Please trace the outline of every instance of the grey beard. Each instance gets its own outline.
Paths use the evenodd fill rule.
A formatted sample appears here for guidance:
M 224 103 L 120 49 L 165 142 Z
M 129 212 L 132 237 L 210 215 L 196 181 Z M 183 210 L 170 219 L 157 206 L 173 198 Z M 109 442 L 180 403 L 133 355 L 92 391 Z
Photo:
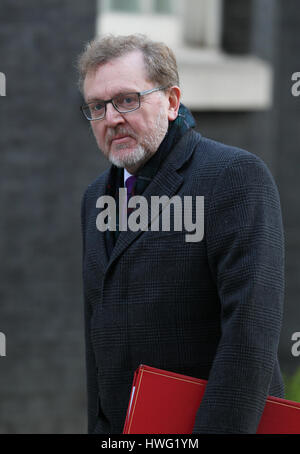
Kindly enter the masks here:
M 118 167 L 129 167 L 134 166 L 138 164 L 142 164 L 149 159 L 157 151 L 165 136 L 168 130 L 168 120 L 169 119 L 165 118 L 163 110 L 161 109 L 156 120 L 155 127 L 152 132 L 144 137 L 143 144 L 139 144 L 134 151 L 133 151 L 127 156 L 120 159 L 118 156 L 108 156 L 109 161 Z M 119 148 L 120 149 L 125 149 L 127 145 Z
M 154 129 L 144 137 L 142 143 L 138 144 L 134 150 L 126 156 L 120 157 L 116 154 L 108 154 L 104 153 L 109 161 L 116 166 L 122 168 L 135 166 L 140 163 L 141 165 L 148 160 L 157 151 L 165 136 L 168 130 L 168 120 L 164 112 L 163 108 L 161 108 L 156 119 Z M 117 133 L 129 133 L 132 137 L 138 139 L 134 132 L 125 128 L 121 128 L 117 131 L 111 131 L 107 137 L 107 141 L 111 140 Z M 127 144 L 118 146 L 118 150 L 127 149 Z
M 121 168 L 134 166 L 140 162 L 144 162 L 150 153 L 148 153 L 144 147 L 140 145 L 138 145 L 134 151 L 129 154 L 126 158 L 119 158 L 118 156 L 109 154 L 111 155 L 108 156 L 109 161 L 117 167 Z

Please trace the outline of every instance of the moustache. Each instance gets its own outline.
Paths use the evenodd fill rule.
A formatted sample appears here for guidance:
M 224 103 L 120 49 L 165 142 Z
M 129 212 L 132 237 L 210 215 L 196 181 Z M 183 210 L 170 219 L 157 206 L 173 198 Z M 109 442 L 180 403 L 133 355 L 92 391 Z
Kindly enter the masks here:
M 127 136 L 137 139 L 137 136 L 134 131 L 127 129 L 122 127 L 122 128 L 113 129 L 109 129 L 107 132 L 106 137 L 106 145 L 110 145 L 113 140 L 117 137 L 122 136 Z

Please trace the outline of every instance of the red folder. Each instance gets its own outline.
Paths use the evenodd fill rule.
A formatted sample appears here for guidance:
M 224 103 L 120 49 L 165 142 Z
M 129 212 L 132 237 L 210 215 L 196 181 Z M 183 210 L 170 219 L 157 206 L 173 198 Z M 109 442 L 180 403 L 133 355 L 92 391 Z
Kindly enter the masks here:
M 124 434 L 191 434 L 193 430 L 196 414 L 204 394 L 207 381 L 159 369 L 144 365 L 140 365 L 134 375 L 133 383 L 123 431 Z M 300 434 L 300 403 L 269 396 L 257 431 L 258 434 Z

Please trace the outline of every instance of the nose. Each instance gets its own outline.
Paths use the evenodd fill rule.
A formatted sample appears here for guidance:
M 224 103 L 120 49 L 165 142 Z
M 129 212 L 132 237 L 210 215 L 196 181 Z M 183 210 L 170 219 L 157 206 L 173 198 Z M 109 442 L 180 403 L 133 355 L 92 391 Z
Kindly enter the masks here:
M 116 110 L 112 104 L 113 103 L 108 103 L 106 106 L 106 114 L 105 119 L 108 126 L 116 126 L 117 124 L 124 123 L 125 121 L 122 115 Z

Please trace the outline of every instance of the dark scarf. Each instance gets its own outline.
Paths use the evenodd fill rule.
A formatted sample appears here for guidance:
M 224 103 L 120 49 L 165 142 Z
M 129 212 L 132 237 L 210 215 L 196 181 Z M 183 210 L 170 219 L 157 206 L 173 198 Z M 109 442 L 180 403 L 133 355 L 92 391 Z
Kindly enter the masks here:
M 137 178 L 133 191 L 133 195 L 142 195 L 146 188 L 154 177 L 165 159 L 177 143 L 190 128 L 194 128 L 196 125 L 195 121 L 190 111 L 182 104 L 180 104 L 179 113 L 177 119 L 174 121 L 169 123 L 169 127 L 165 137 L 155 154 L 154 154 L 136 174 Z M 119 188 L 124 188 L 124 172 L 123 168 L 118 168 L 112 164 L 107 187 L 107 194 L 112 196 L 115 198 L 117 205 L 117 227 L 118 225 L 118 206 Z M 110 255 L 118 236 L 119 232 L 112 232 L 106 231 L 107 254 Z

